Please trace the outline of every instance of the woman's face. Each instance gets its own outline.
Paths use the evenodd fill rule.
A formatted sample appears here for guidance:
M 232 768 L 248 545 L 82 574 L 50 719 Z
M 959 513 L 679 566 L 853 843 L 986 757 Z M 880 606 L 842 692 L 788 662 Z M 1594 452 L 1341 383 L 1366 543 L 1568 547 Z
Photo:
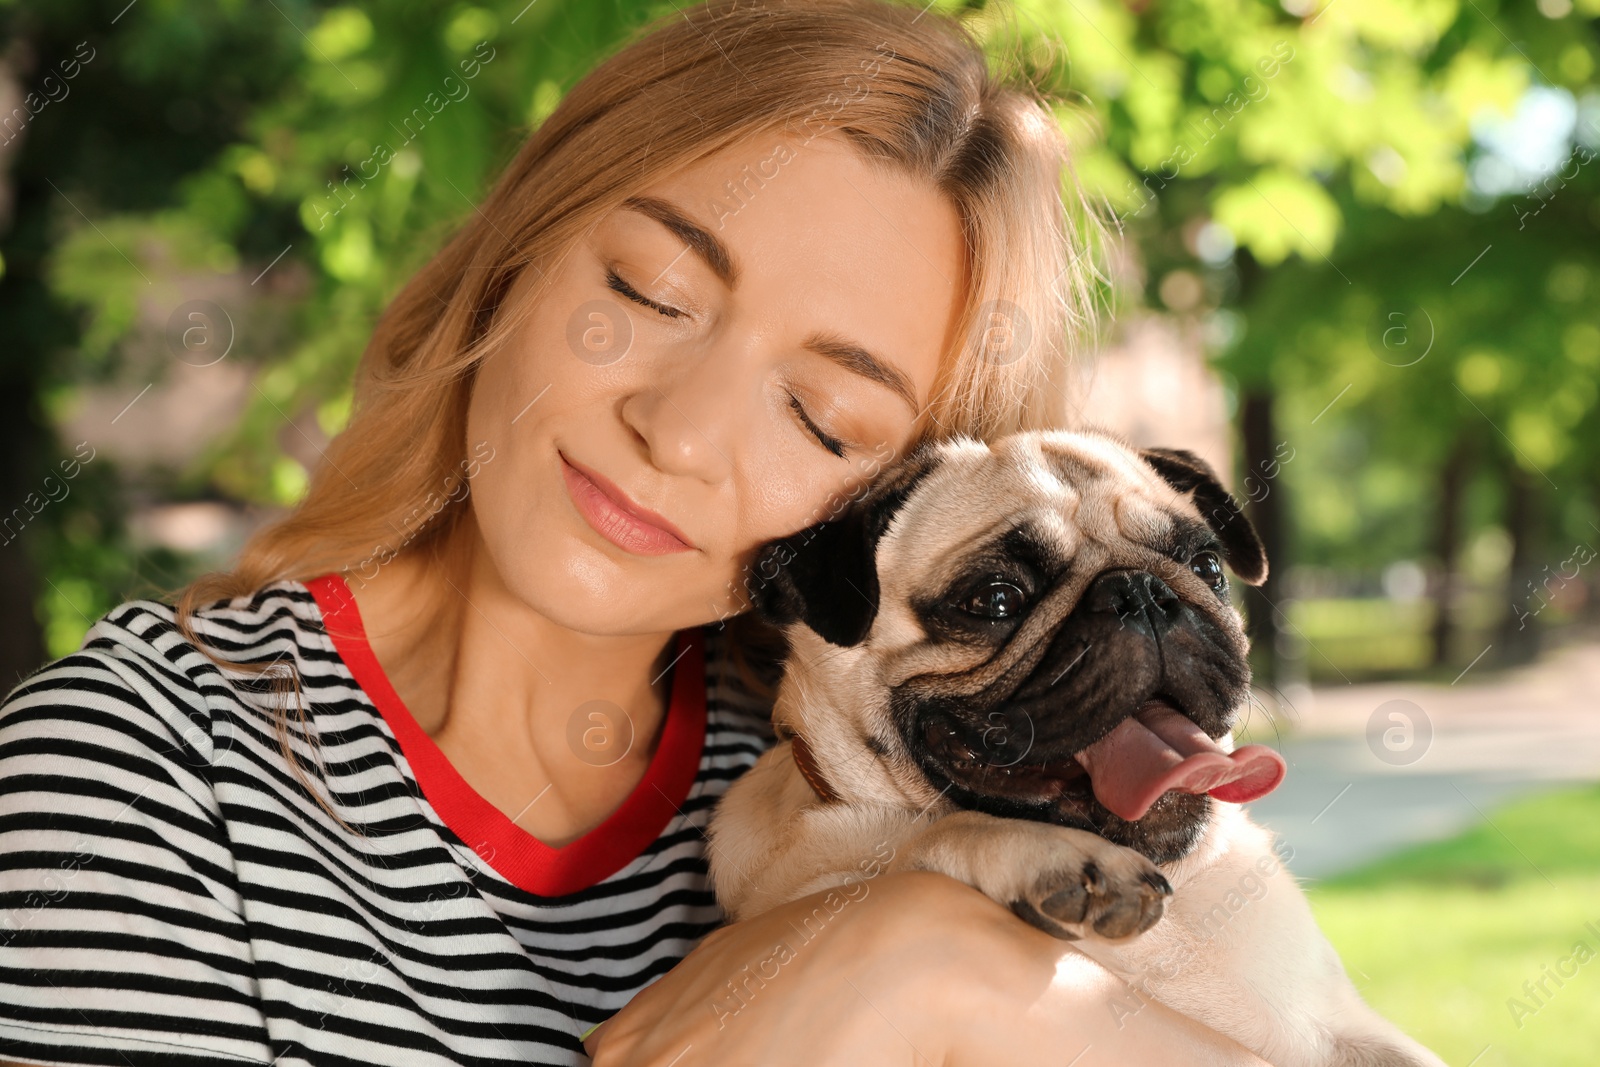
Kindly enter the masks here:
M 471 499 L 487 557 L 511 594 L 549 619 L 582 632 L 618 635 L 673 630 L 726 617 L 745 608 L 745 569 L 758 545 L 824 519 L 842 495 L 855 492 L 904 450 L 929 398 L 939 356 L 951 341 L 965 282 L 963 240 L 955 210 L 932 186 L 873 168 L 831 133 L 803 143 L 774 134 L 749 140 L 637 192 L 630 204 L 611 213 L 556 266 L 557 277 L 512 341 L 480 366 L 468 418 L 468 453 L 489 457 L 472 480 Z

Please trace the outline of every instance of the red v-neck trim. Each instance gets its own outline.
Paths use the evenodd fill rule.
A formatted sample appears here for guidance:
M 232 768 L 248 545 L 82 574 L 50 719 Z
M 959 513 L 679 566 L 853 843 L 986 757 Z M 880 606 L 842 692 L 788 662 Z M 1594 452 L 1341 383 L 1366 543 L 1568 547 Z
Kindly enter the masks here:
M 687 797 L 697 775 L 705 738 L 706 698 L 703 631 L 698 626 L 677 631 L 670 700 L 661 739 L 642 780 L 618 808 L 595 829 L 559 848 L 551 847 L 518 826 L 466 782 L 401 701 L 370 648 L 355 599 L 342 575 L 330 574 L 304 583 L 321 609 L 325 627 L 339 656 L 388 724 L 425 797 L 450 829 L 511 883 L 538 896 L 559 896 L 592 886 L 625 867 L 662 833 Z

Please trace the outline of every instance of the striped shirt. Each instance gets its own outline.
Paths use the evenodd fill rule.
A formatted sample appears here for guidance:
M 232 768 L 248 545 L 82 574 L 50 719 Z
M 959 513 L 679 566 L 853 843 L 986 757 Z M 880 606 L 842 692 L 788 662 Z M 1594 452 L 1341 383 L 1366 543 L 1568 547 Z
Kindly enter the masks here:
M 194 626 L 209 647 L 236 663 L 293 657 L 308 727 L 290 710 L 289 736 L 318 792 L 353 829 L 342 828 L 314 800 L 283 755 L 272 715 L 286 700 L 269 682 L 217 666 L 177 631 L 170 606 L 145 600 L 124 604 L 93 625 L 81 650 L 34 672 L 0 705 L 0 1060 L 81 1064 L 587 1064 L 579 1037 L 673 965 L 725 919 L 710 888 L 703 831 L 718 797 L 773 741 L 769 705 L 739 682 L 720 626 L 689 628 L 677 633 L 667 716 L 643 781 L 599 827 L 559 849 L 546 846 L 484 800 L 457 773 L 403 705 L 372 654 L 346 582 L 329 575 L 308 583 L 282 582 L 200 611 Z

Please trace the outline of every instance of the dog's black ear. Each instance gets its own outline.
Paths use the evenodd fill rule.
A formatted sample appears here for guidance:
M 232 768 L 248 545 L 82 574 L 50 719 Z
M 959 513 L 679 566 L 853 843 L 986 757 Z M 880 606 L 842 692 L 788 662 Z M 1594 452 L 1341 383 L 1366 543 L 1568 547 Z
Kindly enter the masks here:
M 877 611 L 879 590 L 873 556 L 876 540 L 869 538 L 860 503 L 851 505 L 836 520 L 819 522 L 790 536 L 765 544 L 756 555 L 752 584 L 752 601 L 759 616 L 773 625 L 784 626 L 800 620 L 834 645 L 849 646 L 857 644 L 868 634 Z
M 1223 486 L 1215 470 L 1204 460 L 1192 452 L 1179 449 L 1150 448 L 1142 450 L 1140 455 L 1166 482 L 1179 492 L 1192 492 L 1195 505 L 1222 543 L 1226 562 L 1239 578 L 1247 584 L 1258 586 L 1265 582 L 1268 572 L 1268 563 L 1264 547 L 1259 536 L 1238 502 Z
M 830 643 L 847 647 L 862 642 L 870 630 L 880 605 L 875 553 L 880 539 L 920 479 L 936 463 L 932 450 L 922 447 L 886 473 L 859 498 L 848 503 L 837 515 L 762 546 L 757 552 L 748 584 L 754 609 L 764 621 L 780 627 L 801 621 Z

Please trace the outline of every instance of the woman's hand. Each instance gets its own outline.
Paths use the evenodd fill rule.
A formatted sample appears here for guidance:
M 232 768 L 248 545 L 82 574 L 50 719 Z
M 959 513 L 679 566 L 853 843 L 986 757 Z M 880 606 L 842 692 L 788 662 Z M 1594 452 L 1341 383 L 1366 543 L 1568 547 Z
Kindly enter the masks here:
M 985 1012 L 967 1011 L 952 1032 L 945 1067 L 984 1067 L 1001 1064 L 1035 1067 L 1222 1067 L 1272 1067 L 1267 1062 L 1229 1038 L 1137 991 L 1093 960 L 1063 942 L 1017 919 L 1010 911 L 970 888 L 952 880 L 956 892 L 967 891 L 976 901 L 978 936 L 992 959 L 1004 962 L 986 972 L 983 989 L 958 981 L 968 995 L 987 992 Z
M 939 873 L 891 872 L 813 895 L 712 932 L 672 970 L 647 987 L 584 1042 L 596 1067 L 686 1067 L 698 1064 L 829 1067 L 931 1064 L 935 1067 L 982 1067 L 993 1064 L 1060 1067 L 1087 1047 L 1073 1067 L 1174 1062 L 1265 1067 L 1237 1045 L 1154 1002 L 1121 1026 L 1113 1003 L 1127 988 L 1097 964 L 1030 926 L 979 892 Z
M 947 887 L 979 895 L 942 874 L 911 872 L 884 874 L 806 897 L 712 932 L 691 953 L 592 1033 L 585 1043 L 596 1067 L 690 1067 L 695 1064 L 784 1065 L 906 1065 L 944 1062 L 943 1035 L 919 1000 L 927 991 L 926 976 L 932 968 L 948 975 L 951 960 L 972 954 L 962 930 L 970 902 Z

